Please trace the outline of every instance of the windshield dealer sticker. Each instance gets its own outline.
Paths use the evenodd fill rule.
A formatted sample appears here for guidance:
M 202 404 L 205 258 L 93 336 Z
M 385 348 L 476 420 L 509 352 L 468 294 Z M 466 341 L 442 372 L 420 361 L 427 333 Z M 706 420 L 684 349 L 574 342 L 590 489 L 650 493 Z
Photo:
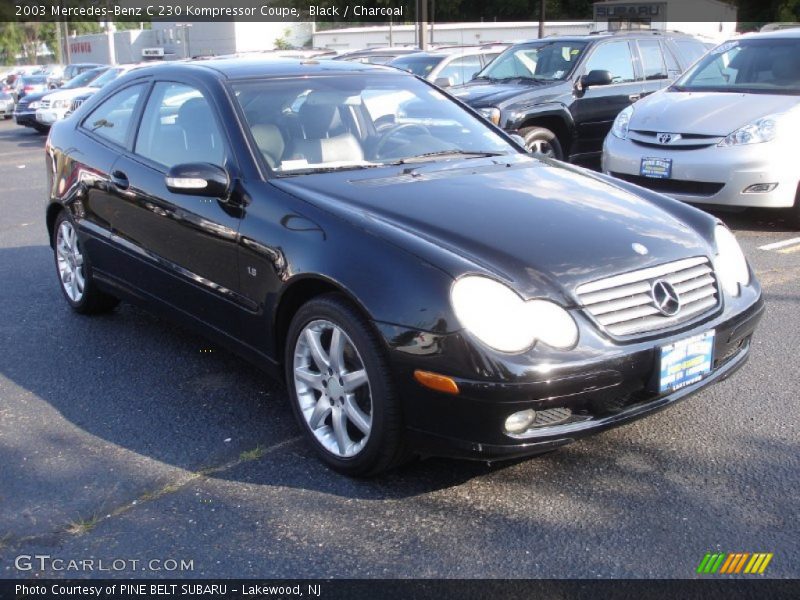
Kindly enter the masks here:
M 711 51 L 710 54 L 715 55 L 723 53 L 728 51 L 738 46 L 738 41 L 731 41 L 722 44 Z

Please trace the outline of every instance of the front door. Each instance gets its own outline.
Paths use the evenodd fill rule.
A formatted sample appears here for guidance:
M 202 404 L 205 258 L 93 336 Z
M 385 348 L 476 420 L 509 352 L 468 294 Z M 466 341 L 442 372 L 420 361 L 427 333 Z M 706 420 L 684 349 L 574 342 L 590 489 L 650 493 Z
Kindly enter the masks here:
M 131 258 L 125 278 L 144 291 L 159 297 L 226 333 L 238 335 L 242 304 L 238 268 L 238 233 L 242 211 L 222 199 L 172 193 L 166 187 L 165 176 L 169 168 L 177 164 L 205 162 L 232 169 L 232 156 L 212 102 L 199 87 L 173 82 L 156 82 L 143 112 L 133 151 L 121 156 L 112 167 L 112 178 L 118 188 L 114 227 L 120 243 L 129 250 Z
M 585 64 L 581 74 L 585 75 L 594 70 L 605 70 L 610 72 L 613 81 L 608 85 L 592 86 L 582 91 L 575 101 L 574 115 L 578 138 L 570 154 L 575 155 L 593 154 L 601 152 L 603 142 L 619 112 L 637 100 L 642 94 L 642 83 L 636 76 L 630 43 L 625 40 L 617 40 L 603 43 L 595 47 Z

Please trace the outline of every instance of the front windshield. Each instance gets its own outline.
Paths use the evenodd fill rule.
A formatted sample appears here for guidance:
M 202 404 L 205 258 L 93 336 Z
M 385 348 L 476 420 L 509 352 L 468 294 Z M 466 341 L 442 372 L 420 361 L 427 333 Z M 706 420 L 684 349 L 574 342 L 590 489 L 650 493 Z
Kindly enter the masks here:
M 800 39 L 743 39 L 725 43 L 712 50 L 673 85 L 672 89 L 679 91 L 731 92 L 782 94 L 800 94 Z
M 62 86 L 62 89 L 73 89 L 86 86 L 104 72 L 107 69 L 101 68 L 95 68 L 84 72 L 69 80 L 66 84 Z
M 404 56 L 396 58 L 390 62 L 390 66 L 396 67 L 412 73 L 423 78 L 427 76 L 444 58 L 443 56 L 433 56 L 425 55 L 419 56 L 413 55 Z
M 305 172 L 375 167 L 390 164 L 401 164 L 460 157 L 465 158 L 519 152 L 484 121 L 462 108 L 438 90 L 416 79 L 400 74 L 376 73 L 368 74 L 325 76 L 238 82 L 233 85 L 235 95 L 247 120 L 254 141 L 270 168 L 278 174 L 297 174 Z
M 586 46 L 586 42 L 554 41 L 544 41 L 514 46 L 505 51 L 485 68 L 476 78 L 491 80 L 530 79 L 550 81 L 565 79 L 571 72 L 579 60 Z
M 119 76 L 122 70 L 120 69 L 115 69 L 111 68 L 102 75 L 98 77 L 90 83 L 90 87 L 100 88 L 104 86 L 115 79 Z

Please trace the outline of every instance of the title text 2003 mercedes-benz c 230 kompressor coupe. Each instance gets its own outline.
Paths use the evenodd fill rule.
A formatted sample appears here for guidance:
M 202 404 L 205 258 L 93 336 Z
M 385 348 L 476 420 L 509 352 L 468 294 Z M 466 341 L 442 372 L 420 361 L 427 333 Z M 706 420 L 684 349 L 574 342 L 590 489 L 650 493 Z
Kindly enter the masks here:
M 327 464 L 352 476 L 379 473 L 412 454 L 461 456 L 488 460 L 541 453 L 590 434 L 655 412 L 732 373 L 747 357 L 752 333 L 763 310 L 760 287 L 732 233 L 715 219 L 691 207 L 624 182 L 525 154 L 512 138 L 430 84 L 392 69 L 337 62 L 211 60 L 196 64 L 160 65 L 131 72 L 92 97 L 70 118 L 54 126 L 47 147 L 50 190 L 46 218 L 61 287 L 68 303 L 82 314 L 109 310 L 120 297 L 159 310 L 285 376 L 292 408 L 305 435 Z

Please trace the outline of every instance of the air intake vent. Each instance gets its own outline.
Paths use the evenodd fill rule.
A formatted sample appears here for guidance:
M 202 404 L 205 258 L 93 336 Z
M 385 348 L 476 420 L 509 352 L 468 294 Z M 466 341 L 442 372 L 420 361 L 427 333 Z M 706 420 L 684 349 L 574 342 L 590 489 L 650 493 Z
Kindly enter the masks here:
M 613 336 L 621 337 L 669 328 L 694 319 L 719 306 L 719 296 L 717 282 L 709 260 L 705 257 L 696 257 L 631 272 L 584 284 L 578 287 L 577 294 L 582 305 L 599 326 Z

